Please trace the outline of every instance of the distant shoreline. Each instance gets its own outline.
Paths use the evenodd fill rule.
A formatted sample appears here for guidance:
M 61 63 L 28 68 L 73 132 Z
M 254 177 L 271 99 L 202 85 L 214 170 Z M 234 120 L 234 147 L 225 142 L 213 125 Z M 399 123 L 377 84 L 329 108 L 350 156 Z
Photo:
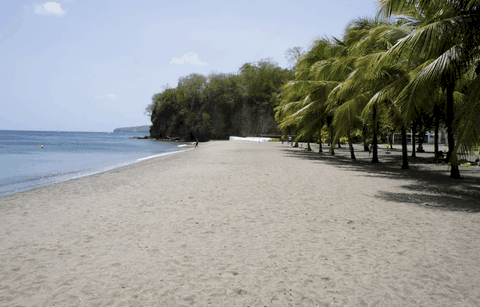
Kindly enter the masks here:
M 72 132 L 58 133 L 54 131 L 0 131 L 0 162 L 2 166 L 0 174 L 0 198 L 5 196 L 78 178 L 93 175 L 128 165 L 172 152 L 174 153 L 183 151 L 191 146 L 187 143 L 146 140 L 142 141 L 128 140 L 139 133 L 125 132 L 118 133 L 96 132 Z
M 149 132 L 150 126 L 148 125 L 142 125 L 144 126 L 127 127 L 123 127 L 114 129 L 113 131 L 114 133 L 121 132 Z

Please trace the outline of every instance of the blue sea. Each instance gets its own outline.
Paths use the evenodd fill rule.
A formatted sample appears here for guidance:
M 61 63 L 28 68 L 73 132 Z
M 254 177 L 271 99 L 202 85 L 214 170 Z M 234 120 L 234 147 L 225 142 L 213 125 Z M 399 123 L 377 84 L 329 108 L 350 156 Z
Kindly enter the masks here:
M 6 195 L 80 177 L 92 175 L 154 157 L 177 152 L 185 150 L 189 145 L 176 142 L 166 142 L 149 139 L 129 139 L 135 136 L 144 136 L 145 132 L 134 133 L 130 132 L 111 133 L 103 132 L 73 132 L 51 131 L 18 131 L 0 130 L 0 197 Z

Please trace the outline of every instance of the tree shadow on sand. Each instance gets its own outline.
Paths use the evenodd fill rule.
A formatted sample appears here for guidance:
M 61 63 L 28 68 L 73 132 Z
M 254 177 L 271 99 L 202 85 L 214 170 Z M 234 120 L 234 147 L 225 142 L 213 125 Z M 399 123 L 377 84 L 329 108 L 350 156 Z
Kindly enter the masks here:
M 282 149 L 287 156 L 309 160 L 334 166 L 344 170 L 363 173 L 363 176 L 376 178 L 383 177 L 393 180 L 407 180 L 408 184 L 400 186 L 409 191 L 405 193 L 396 193 L 388 191 L 382 191 L 374 197 L 388 201 L 409 203 L 430 208 L 449 210 L 473 212 L 480 212 L 480 167 L 461 168 L 462 179 L 449 179 L 449 170 L 446 164 L 433 162 L 433 155 L 414 158 L 409 157 L 410 170 L 401 170 L 402 160 L 401 152 L 397 151 L 392 154 L 379 156 L 381 163 L 371 163 L 371 157 L 368 152 L 358 152 L 356 160 L 352 160 L 347 149 L 335 149 L 336 155 L 332 156 L 328 152 L 320 153 L 313 151 L 308 151 L 302 148 L 287 148 Z

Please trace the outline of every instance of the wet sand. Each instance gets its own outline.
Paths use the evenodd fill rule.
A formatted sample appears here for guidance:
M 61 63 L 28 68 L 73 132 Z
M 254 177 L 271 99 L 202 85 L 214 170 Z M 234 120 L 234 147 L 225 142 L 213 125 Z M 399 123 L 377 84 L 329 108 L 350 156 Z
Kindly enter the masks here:
M 366 163 L 368 153 L 358 153 L 359 161 L 349 161 L 345 148 L 332 157 L 278 143 L 260 143 L 241 141 L 218 141 L 200 144 L 200 148 L 153 159 L 93 176 L 77 179 L 0 198 L 0 306 L 433 306 L 478 306 L 480 299 L 480 202 L 477 167 L 462 171 L 467 177 L 461 182 L 441 178 L 448 171 L 441 165 L 422 166 L 412 163 L 412 170 L 402 171 L 382 154 L 383 163 L 376 166 Z

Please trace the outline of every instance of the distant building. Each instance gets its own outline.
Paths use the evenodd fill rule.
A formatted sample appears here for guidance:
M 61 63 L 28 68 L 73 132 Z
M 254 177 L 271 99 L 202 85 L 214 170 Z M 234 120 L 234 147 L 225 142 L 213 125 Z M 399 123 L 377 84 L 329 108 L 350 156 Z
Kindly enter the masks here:
M 439 144 L 447 144 L 448 135 L 446 131 L 446 128 L 439 128 Z M 424 138 L 424 142 L 433 144 L 435 141 L 435 132 L 432 130 L 425 132 Z M 394 135 L 394 143 L 401 144 L 402 142 L 402 135 L 398 133 L 397 133 L 395 134 Z M 407 143 L 411 145 L 412 139 L 412 133 L 407 133 Z M 415 140 L 418 145 L 419 139 L 419 133 L 417 133 L 415 137 Z

